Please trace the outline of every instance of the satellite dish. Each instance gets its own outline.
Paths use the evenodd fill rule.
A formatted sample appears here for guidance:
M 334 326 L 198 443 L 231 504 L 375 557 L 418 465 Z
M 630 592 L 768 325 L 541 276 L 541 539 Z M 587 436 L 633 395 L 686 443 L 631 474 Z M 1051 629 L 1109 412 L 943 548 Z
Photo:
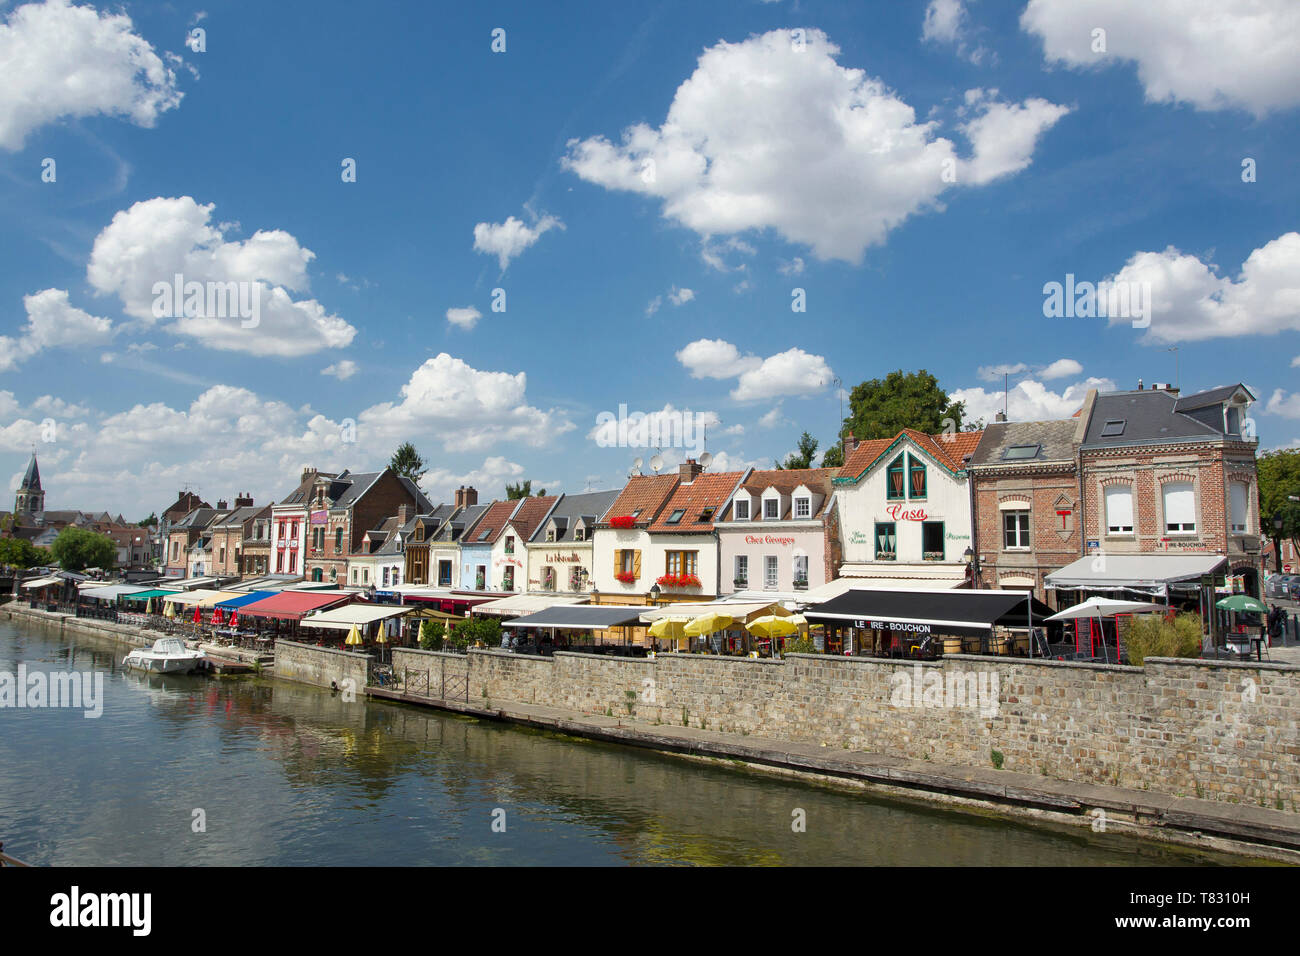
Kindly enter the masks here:
M 634 461 L 633 466 L 636 470 L 640 471 L 643 466 L 643 460 L 641 457 L 637 457 Z
M 713 460 L 712 454 L 708 452 L 704 452 L 699 459 L 699 463 L 701 467 L 707 469 Z
M 660 471 L 663 466 L 663 456 L 657 453 L 650 459 L 650 465 L 653 471 L 657 473 Z

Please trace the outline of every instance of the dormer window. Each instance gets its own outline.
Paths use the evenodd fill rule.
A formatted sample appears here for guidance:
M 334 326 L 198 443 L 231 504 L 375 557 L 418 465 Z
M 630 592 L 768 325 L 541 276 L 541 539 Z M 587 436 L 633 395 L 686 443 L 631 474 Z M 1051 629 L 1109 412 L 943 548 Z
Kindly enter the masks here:
M 811 499 L 807 497 L 797 497 L 794 502 L 796 518 L 809 518 L 811 514 Z
M 750 502 L 748 498 L 736 499 L 734 506 L 734 520 L 749 520 L 750 516 Z
M 574 530 L 574 541 L 581 541 L 585 540 L 585 528 L 582 526 L 577 526 Z
M 1228 435 L 1241 435 L 1242 410 L 1240 405 L 1228 405 L 1225 410 L 1225 430 Z
M 909 454 L 909 498 L 925 498 L 927 493 L 926 469 L 924 464 Z
M 780 503 L 778 497 L 766 498 L 763 503 L 764 509 L 764 519 L 767 520 L 779 519 L 779 511 Z
M 887 499 L 903 499 L 906 495 L 904 468 L 904 455 L 899 455 L 887 469 Z
M 554 527 L 548 529 L 546 533 L 546 541 L 549 543 L 554 543 L 556 539 L 556 533 Z

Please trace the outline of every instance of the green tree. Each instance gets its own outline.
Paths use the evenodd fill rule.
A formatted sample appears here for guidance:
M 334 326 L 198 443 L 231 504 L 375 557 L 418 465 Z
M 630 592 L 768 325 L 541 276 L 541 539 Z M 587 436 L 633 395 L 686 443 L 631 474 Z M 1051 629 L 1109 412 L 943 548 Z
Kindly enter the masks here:
M 777 463 L 777 468 L 790 470 L 795 469 L 806 469 L 812 467 L 815 453 L 819 442 L 805 430 L 798 441 L 798 451 L 787 456 L 784 464 Z
M 844 466 L 844 455 L 842 443 L 837 443 L 829 448 L 823 455 L 821 465 L 823 467 L 833 467 L 838 468 Z
M 97 567 L 107 570 L 116 566 L 116 546 L 113 540 L 107 536 L 72 526 L 68 526 L 61 530 L 51 547 L 51 553 L 54 559 L 64 570 L 78 572 L 88 567 Z
M 889 373 L 885 378 L 866 381 L 854 387 L 850 395 L 850 416 L 845 419 L 845 433 L 851 432 L 859 441 L 892 438 L 903 428 L 911 428 L 930 434 L 961 430 L 965 408 L 962 402 L 952 401 L 933 375 L 923 369 L 909 373 L 899 370 Z
M 503 638 L 500 619 L 483 617 L 466 619 L 455 624 L 448 642 L 460 649 L 479 643 L 489 647 L 499 647 Z
M 414 445 L 409 442 L 403 442 L 396 450 L 390 460 L 389 466 L 397 475 L 408 477 L 417 484 L 426 472 L 427 468 L 427 463 L 418 453 Z
M 442 622 L 426 620 L 420 625 L 419 644 L 422 649 L 429 650 L 441 650 L 446 639 L 446 627 Z
M 140 527 L 147 528 L 157 524 L 158 520 L 156 513 L 151 512 L 150 516 L 138 522 L 136 526 Z
M 507 484 L 506 488 L 507 500 L 517 500 L 529 497 L 533 495 L 531 488 L 532 484 L 531 479 L 526 480 L 522 480 L 517 484 Z M 535 494 L 539 497 L 545 495 L 545 489 L 541 489 Z
M 1300 497 L 1300 449 L 1277 449 L 1261 454 L 1257 460 L 1257 470 L 1259 493 L 1259 512 L 1263 532 L 1271 538 L 1279 536 L 1274 521 L 1278 518 L 1282 518 L 1281 538 L 1291 540 L 1296 548 L 1300 548 L 1300 502 L 1289 501 L 1289 496 Z
M 5 538 L 0 540 L 0 564 L 24 570 L 30 568 L 48 564 L 50 560 L 49 552 L 45 549 L 36 547 L 26 540 L 18 538 Z

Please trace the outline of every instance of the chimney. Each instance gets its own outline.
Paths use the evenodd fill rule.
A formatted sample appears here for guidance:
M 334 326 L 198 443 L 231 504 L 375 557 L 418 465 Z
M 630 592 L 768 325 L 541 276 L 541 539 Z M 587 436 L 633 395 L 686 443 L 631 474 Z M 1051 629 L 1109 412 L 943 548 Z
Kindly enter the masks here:
M 477 491 L 471 486 L 461 486 L 455 493 L 455 507 L 459 508 L 473 506 L 477 504 Z
M 244 492 L 237 495 L 235 499 L 235 508 L 252 507 L 254 504 L 254 499 L 249 493 Z
M 222 511 L 228 510 L 228 502 L 224 499 L 219 499 L 217 505 L 217 510 Z
M 399 527 L 405 526 L 409 519 L 409 504 L 405 503 L 399 505 L 397 512 Z
M 1140 378 L 1138 382 L 1138 389 L 1139 391 L 1143 390 L 1143 380 Z
M 307 467 L 303 469 L 302 476 L 299 483 L 304 483 L 318 474 L 318 470 L 313 467 Z
M 694 458 L 688 458 L 685 462 L 679 466 L 679 478 L 684 482 L 691 482 L 703 472 L 703 468 Z
M 995 423 L 1004 423 L 1008 421 L 1006 413 L 1000 410 L 995 414 Z
M 856 435 L 851 430 L 848 434 L 848 442 L 846 443 L 850 451 L 856 450 L 859 446 L 860 442 Z

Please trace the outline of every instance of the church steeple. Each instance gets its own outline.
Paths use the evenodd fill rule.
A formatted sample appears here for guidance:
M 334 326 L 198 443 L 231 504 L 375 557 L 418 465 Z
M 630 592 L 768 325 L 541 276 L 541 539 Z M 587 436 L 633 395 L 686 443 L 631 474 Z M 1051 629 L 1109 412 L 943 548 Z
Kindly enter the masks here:
M 14 512 L 16 517 L 20 515 L 36 515 L 44 512 L 44 493 L 42 488 L 36 456 L 34 450 L 27 469 L 16 495 Z

